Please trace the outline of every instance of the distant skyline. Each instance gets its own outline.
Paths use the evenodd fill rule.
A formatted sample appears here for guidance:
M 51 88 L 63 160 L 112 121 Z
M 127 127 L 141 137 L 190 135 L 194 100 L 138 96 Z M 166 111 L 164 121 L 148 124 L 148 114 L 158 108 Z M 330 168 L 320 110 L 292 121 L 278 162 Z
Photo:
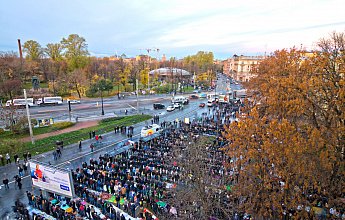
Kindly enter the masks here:
M 345 0 L 293 0 L 287 1 L 273 0 L 269 1 L 251 0 L 236 1 L 224 0 L 207 1 L 203 0 L 140 0 L 114 1 L 104 0 L 99 1 L 81 0 L 69 1 L 65 0 L 55 1 L 26 1 L 14 0 L 10 1 L 0 0 L 0 26 L 1 30 L 0 39 L 0 51 L 18 51 L 17 39 L 21 39 L 22 44 L 29 40 L 36 40 L 43 48 L 49 43 L 58 43 L 63 37 L 67 38 L 71 34 L 77 34 L 86 39 L 90 54 L 98 57 L 125 54 L 130 57 L 141 54 L 147 55 L 146 49 L 152 49 L 159 48 L 159 55 L 161 60 L 163 53 L 168 58 L 173 57 L 182 58 L 188 55 L 193 55 L 200 51 L 214 52 L 215 59 L 225 59 L 236 55 L 260 55 L 269 54 L 274 51 L 295 46 L 299 48 L 302 46 L 308 50 L 316 49 L 316 42 L 323 37 L 328 37 L 332 31 L 345 32 Z M 151 51 L 149 56 L 156 57 L 156 52 Z

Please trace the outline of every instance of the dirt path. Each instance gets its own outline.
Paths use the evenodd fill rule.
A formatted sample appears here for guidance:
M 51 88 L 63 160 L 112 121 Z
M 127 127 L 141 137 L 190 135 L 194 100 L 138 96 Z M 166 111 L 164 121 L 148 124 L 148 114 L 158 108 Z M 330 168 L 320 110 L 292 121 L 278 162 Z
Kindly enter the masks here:
M 87 121 L 79 122 L 75 125 L 71 127 L 61 130 L 53 132 L 38 135 L 34 135 L 34 139 L 36 140 L 51 136 L 53 136 L 69 132 L 89 127 L 98 125 L 98 121 L 102 120 L 100 119 L 96 119 L 98 120 Z M 29 137 L 25 137 L 18 140 L 26 142 L 31 141 L 31 138 Z

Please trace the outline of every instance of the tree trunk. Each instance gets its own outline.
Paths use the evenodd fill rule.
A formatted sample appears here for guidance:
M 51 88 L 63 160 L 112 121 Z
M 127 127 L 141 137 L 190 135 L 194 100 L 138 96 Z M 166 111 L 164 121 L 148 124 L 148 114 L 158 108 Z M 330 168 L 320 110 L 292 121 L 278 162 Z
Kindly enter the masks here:
M 77 94 L 78 92 L 79 99 L 81 99 L 80 91 L 78 89 L 77 83 L 75 86 L 76 86 Z

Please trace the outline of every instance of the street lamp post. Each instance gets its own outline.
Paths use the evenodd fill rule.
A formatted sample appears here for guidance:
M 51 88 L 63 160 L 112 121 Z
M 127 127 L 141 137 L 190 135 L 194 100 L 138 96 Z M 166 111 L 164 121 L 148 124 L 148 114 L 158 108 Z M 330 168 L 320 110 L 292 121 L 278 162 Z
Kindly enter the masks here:
M 100 90 L 99 86 L 98 89 L 99 90 L 101 91 L 101 99 L 102 107 L 102 111 L 101 115 L 104 115 L 104 111 L 103 102 L 102 89 Z M 105 89 L 104 86 L 103 89 Z

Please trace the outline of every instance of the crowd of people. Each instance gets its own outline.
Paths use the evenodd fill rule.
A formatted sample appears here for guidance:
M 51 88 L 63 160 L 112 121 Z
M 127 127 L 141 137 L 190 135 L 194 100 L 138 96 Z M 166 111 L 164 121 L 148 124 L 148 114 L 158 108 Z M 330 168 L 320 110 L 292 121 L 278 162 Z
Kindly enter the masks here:
M 177 165 L 174 161 L 176 148 L 182 150 L 186 145 L 186 141 L 196 141 L 199 135 L 205 134 L 215 136 L 212 146 L 206 146 L 211 152 L 215 152 L 223 157 L 214 159 L 212 163 L 219 159 L 224 160 L 223 154 L 217 151 L 227 143 L 222 137 L 223 125 L 230 122 L 234 108 L 228 104 L 220 107 L 214 107 L 207 115 L 207 112 L 198 118 L 194 118 L 188 125 L 182 121 L 164 122 L 159 123 L 164 129 L 161 136 L 147 142 L 136 142 L 132 148 L 117 155 L 106 154 L 98 156 L 98 160 L 92 160 L 82 163 L 80 167 L 72 171 L 75 193 L 79 198 L 75 200 L 66 199 L 65 203 L 72 208 L 71 212 L 64 211 L 57 205 L 52 204 L 41 196 L 34 196 L 27 192 L 28 200 L 30 205 L 58 219 L 73 219 L 77 218 L 96 219 L 144 219 L 149 220 L 161 217 L 172 219 L 180 219 L 184 210 L 176 210 L 175 204 L 170 204 L 176 185 L 185 184 L 182 180 L 187 171 Z M 224 163 L 220 163 L 212 172 L 221 173 Z M 121 129 L 121 134 L 126 134 L 125 127 L 114 128 L 115 133 Z M 160 118 L 155 117 L 153 122 L 158 123 Z M 51 197 L 60 200 L 59 196 L 51 195 Z M 133 134 L 133 128 L 128 131 Z M 94 131 L 90 135 L 94 136 Z

